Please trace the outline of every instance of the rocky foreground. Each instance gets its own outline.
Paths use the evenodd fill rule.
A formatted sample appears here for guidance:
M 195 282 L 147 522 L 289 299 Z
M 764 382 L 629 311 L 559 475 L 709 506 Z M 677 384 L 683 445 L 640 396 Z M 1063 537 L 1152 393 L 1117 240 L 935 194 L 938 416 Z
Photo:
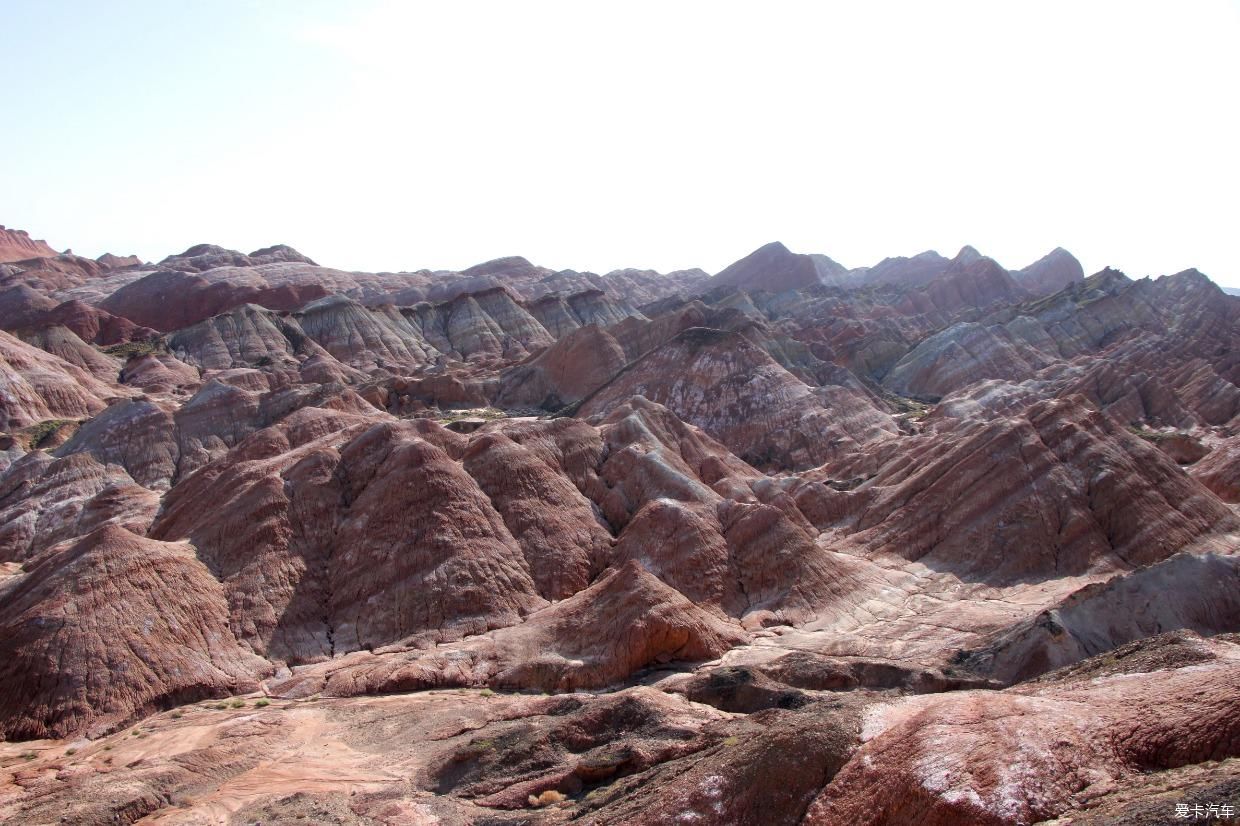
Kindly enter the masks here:
M 932 252 L 855 270 L 772 243 L 720 272 L 554 272 L 513 257 L 458 272 L 354 273 L 323 267 L 287 246 L 240 252 L 202 244 L 151 266 L 129 255 L 86 259 L 0 227 L 0 518 L 0 818 L 22 823 L 743 824 L 1137 824 L 1175 822 L 1177 805 L 1240 803 L 1240 302 L 1195 271 L 1135 281 L 1109 268 L 1088 277 L 1064 249 L 1014 271 L 967 247 L 951 260 Z

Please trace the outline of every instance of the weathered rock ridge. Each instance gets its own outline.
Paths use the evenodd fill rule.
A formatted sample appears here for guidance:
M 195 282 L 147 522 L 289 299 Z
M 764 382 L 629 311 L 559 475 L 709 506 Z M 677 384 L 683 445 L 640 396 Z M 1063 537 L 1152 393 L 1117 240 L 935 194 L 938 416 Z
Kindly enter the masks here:
M 244 253 L 203 243 L 151 266 L 133 257 L 57 254 L 15 233 L 22 257 L 0 264 L 0 821 L 159 822 L 879 824 L 1173 823 L 1176 801 L 1226 799 L 1240 784 L 1240 303 L 1194 270 L 1137 282 L 1109 269 L 1087 277 L 1065 249 L 1014 272 L 974 249 L 891 258 L 858 270 L 772 243 L 719 272 L 554 271 L 513 255 L 461 270 L 364 273 L 326 268 L 285 245 Z

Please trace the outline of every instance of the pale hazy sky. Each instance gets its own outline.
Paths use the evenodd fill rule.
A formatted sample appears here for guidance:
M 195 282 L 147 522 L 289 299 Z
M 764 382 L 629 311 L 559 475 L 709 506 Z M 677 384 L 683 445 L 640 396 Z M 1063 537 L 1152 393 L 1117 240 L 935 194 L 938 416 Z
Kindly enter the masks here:
M 1137 277 L 1197 267 L 1221 283 L 1240 287 L 1240 2 L 1221 0 L 977 2 L 447 2 L 207 0 L 0 0 L 0 114 L 0 221 L 84 254 L 133 253 L 155 260 L 200 241 L 246 250 L 282 241 L 328 265 L 354 269 L 461 268 L 499 255 L 520 254 L 549 267 L 604 271 L 621 266 L 718 269 L 771 239 L 856 266 L 932 248 L 949 255 L 968 242 L 1011 268 L 1023 266 L 1059 244 L 1078 254 L 1088 273 L 1112 264 Z

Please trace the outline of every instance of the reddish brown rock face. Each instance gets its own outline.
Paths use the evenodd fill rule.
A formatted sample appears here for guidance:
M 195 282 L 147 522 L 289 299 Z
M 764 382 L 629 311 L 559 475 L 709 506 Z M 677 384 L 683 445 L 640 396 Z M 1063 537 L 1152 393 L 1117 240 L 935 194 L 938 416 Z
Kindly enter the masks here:
M 50 327 L 60 326 L 68 329 L 85 341 L 101 345 L 113 345 L 136 340 L 147 341 L 157 336 L 155 331 L 135 324 L 127 319 L 115 316 L 103 310 L 74 299 L 58 303 L 25 284 L 17 284 L 0 292 L 0 326 L 23 333 L 34 333 Z
M 3 373 L 4 391 L 0 399 L 0 428 L 15 430 L 49 420 L 85 419 L 103 410 L 109 399 L 128 394 L 113 383 L 96 378 L 90 370 L 26 343 L 5 332 L 0 332 L 0 369 Z
M 1240 438 L 1233 436 L 1221 442 L 1214 450 L 1195 465 L 1192 470 L 1193 475 L 1225 502 L 1234 503 L 1240 502 Z
M 0 224 L 0 263 L 12 261 L 19 261 L 42 257 L 51 257 L 58 254 L 45 241 L 32 239 L 25 230 L 9 229 Z
M 105 525 L 77 540 L 52 547 L 29 562 L 24 571 L 4 584 L 0 623 L 4 664 L 0 679 L 5 689 L 0 710 L 0 725 L 6 737 L 20 739 L 63 735 L 92 726 L 113 727 L 162 707 L 253 689 L 270 667 L 239 645 L 228 629 L 227 610 L 221 588 L 188 545 L 172 545 L 142 538 L 119 527 Z M 50 687 L 43 678 L 53 666 L 60 679 Z
M 1063 249 L 1014 273 L 968 246 L 951 259 L 932 252 L 857 269 L 769 244 L 719 273 L 555 272 L 515 256 L 452 272 L 354 273 L 324 267 L 285 245 L 244 252 L 203 244 L 150 266 L 132 257 L 58 255 L 10 232 L 23 257 L 0 265 L 0 817 L 16 822 L 214 822 L 716 824 L 1168 823 L 1178 800 L 1220 800 L 1240 785 L 1240 480 L 1240 304 L 1194 271 L 1138 282 L 1109 270 L 1087 277 Z
M 1036 294 L 1045 295 L 1053 294 L 1074 283 L 1083 280 L 1084 272 L 1080 262 L 1069 252 L 1061 248 L 1057 248 L 1045 256 L 1027 267 L 1015 273 L 1014 277 L 1024 288 Z
M 508 406 L 538 408 L 553 412 L 581 401 L 615 377 L 629 363 L 624 350 L 612 335 L 596 326 L 592 325 L 572 330 L 538 355 L 502 373 L 497 403 Z
M 848 272 L 845 268 L 825 256 L 793 254 L 781 243 L 775 242 L 762 247 L 713 276 L 707 284 L 713 287 L 737 287 L 749 291 L 783 292 L 810 287 L 823 283 L 832 283 Z
M 1202 649 L 1184 667 L 1133 675 L 1100 668 L 1093 680 L 1067 679 L 1000 693 L 967 692 L 957 696 L 919 698 L 867 708 L 862 730 L 863 745 L 806 812 L 805 824 L 859 823 L 880 824 L 1032 823 L 1044 820 L 1115 786 L 1147 782 L 1140 774 L 1235 757 L 1240 750 L 1240 723 L 1234 713 L 1240 688 L 1240 650 L 1235 644 L 1198 642 Z M 1166 822 L 1174 822 L 1175 803 L 1167 799 L 1162 812 Z M 1182 734 L 1190 724 L 1198 735 L 1187 739 Z
M 706 328 L 690 328 L 632 363 L 624 372 L 585 400 L 577 413 L 585 417 L 604 413 L 637 394 L 668 407 L 678 416 L 706 430 L 752 465 L 801 468 L 818 464 L 860 445 L 894 436 L 895 426 L 869 399 L 845 387 L 824 387 L 817 392 L 791 374 L 743 334 Z

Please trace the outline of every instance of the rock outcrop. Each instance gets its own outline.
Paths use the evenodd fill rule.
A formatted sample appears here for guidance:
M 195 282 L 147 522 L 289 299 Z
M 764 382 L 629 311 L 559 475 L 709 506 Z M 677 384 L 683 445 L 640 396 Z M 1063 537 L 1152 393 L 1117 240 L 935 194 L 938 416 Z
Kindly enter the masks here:
M 0 652 L 4 657 L 0 670 L 0 730 L 7 738 L 58 737 L 89 725 L 104 731 L 156 710 L 204 698 L 251 690 L 270 667 L 238 644 L 228 629 L 227 608 L 219 585 L 189 547 L 141 538 L 116 525 L 104 525 L 78 539 L 53 547 L 31 561 L 24 572 L 0 585 Z M 48 685 L 49 673 L 59 678 Z
M 1141 774 L 1235 757 L 1240 749 L 1235 713 L 1239 661 L 1235 643 L 1204 645 L 1206 661 L 1179 668 L 1148 671 L 1135 680 L 1123 668 L 1099 669 L 1090 681 L 1071 680 L 998 693 L 967 692 L 949 697 L 921 697 L 867 710 L 862 736 L 864 743 L 807 810 L 803 823 L 921 824 L 1013 824 L 1045 821 L 1088 799 L 1090 790 L 1142 783 Z M 1160 819 L 1174 820 L 1175 806 L 1167 800 Z M 1196 736 L 1182 737 L 1188 726 Z
M 83 419 L 102 411 L 107 405 L 107 399 L 125 395 L 120 389 L 103 382 L 86 369 L 24 342 L 0 330 L 0 429 L 11 430 L 25 427 L 49 420 Z
M 104 269 L 108 270 L 121 269 L 140 266 L 144 262 L 136 255 L 118 256 L 110 253 L 106 253 L 95 259 Z
M 1086 278 L 1062 249 L 1016 273 L 967 246 L 950 260 L 931 252 L 856 270 L 770 244 L 718 274 L 554 271 L 514 256 L 454 271 L 363 273 L 323 268 L 286 246 L 242 252 L 202 244 L 153 266 L 129 257 L 50 254 L 0 264 L 0 594 L 0 821 L 459 823 L 697 824 L 1170 822 L 1170 801 L 1216 799 L 1239 782 L 1240 466 L 1240 304 L 1194 270 L 1136 282 L 1110 269 Z
M 9 229 L 0 224 L 0 263 L 15 261 L 21 261 L 34 258 L 55 256 L 59 254 L 42 240 L 32 239 L 25 230 Z
M 181 254 L 167 257 L 159 263 L 159 268 L 187 272 L 201 272 L 222 267 L 251 267 L 264 264 L 293 262 L 317 266 L 315 262 L 286 245 L 277 245 L 257 250 L 247 255 L 211 244 L 200 244 L 191 247 Z
M 516 622 L 542 604 L 523 551 L 478 485 L 436 442 L 421 438 L 419 427 L 388 422 L 371 426 L 355 417 L 310 416 L 310 410 L 281 427 L 257 432 L 222 460 L 209 465 L 173 490 L 151 535 L 168 540 L 188 538 L 222 578 L 239 636 L 256 650 L 278 659 L 302 661 L 404 641 L 430 642 L 450 640 Z M 436 427 L 427 433 L 445 446 L 456 444 L 453 434 Z M 354 434 L 341 445 L 340 426 Z
M 273 685 L 274 693 L 295 698 L 315 693 L 344 696 L 441 687 L 490 685 L 499 688 L 533 688 L 550 691 L 568 691 L 609 686 L 649 665 L 712 659 L 745 638 L 741 631 L 703 610 L 633 562 L 605 574 L 594 585 L 557 604 L 532 614 L 524 623 L 424 653 L 362 653 L 303 670 L 292 679 Z
M 1041 295 L 1049 295 L 1084 279 L 1084 271 L 1079 261 L 1069 252 L 1061 247 L 1057 247 L 1041 259 L 1013 274 L 1018 283 L 1030 292 Z
M 735 287 L 750 291 L 762 290 L 770 292 L 781 292 L 800 289 L 824 283 L 834 283 L 848 272 L 845 268 L 824 255 L 808 255 L 791 253 L 782 243 L 772 242 L 756 250 L 713 276 L 707 284 L 711 287 Z
M 616 376 L 629 363 L 624 350 L 609 333 L 593 325 L 573 330 L 536 356 L 506 371 L 501 375 L 497 403 L 506 407 L 528 407 L 554 411 L 578 403 Z
M 1234 504 L 1240 502 L 1240 438 L 1233 436 L 1220 444 L 1203 459 L 1193 466 L 1191 473 L 1223 501 Z
M 855 514 L 841 520 L 857 532 L 850 537 L 873 553 L 889 552 L 965 579 L 996 582 L 1075 575 L 1097 570 L 1116 571 L 1156 563 L 1203 535 L 1238 527 L 1234 513 L 1161 453 L 1076 397 L 1034 404 L 1023 415 L 987 423 L 972 422 L 936 438 L 901 445 L 865 482 L 846 495 Z
M 873 284 L 891 284 L 912 287 L 924 285 L 937 278 L 947 270 L 950 260 L 933 251 L 926 251 L 911 257 L 888 257 L 875 265 L 858 272 L 859 279 L 864 283 Z
M 857 446 L 894 435 L 895 425 L 867 399 L 844 387 L 826 387 L 817 392 L 790 374 L 741 333 L 706 328 L 690 328 L 631 364 L 624 372 L 584 401 L 578 412 L 585 417 L 605 413 L 636 394 L 668 407 L 679 417 L 703 428 L 750 464 L 760 466 L 809 467 Z

